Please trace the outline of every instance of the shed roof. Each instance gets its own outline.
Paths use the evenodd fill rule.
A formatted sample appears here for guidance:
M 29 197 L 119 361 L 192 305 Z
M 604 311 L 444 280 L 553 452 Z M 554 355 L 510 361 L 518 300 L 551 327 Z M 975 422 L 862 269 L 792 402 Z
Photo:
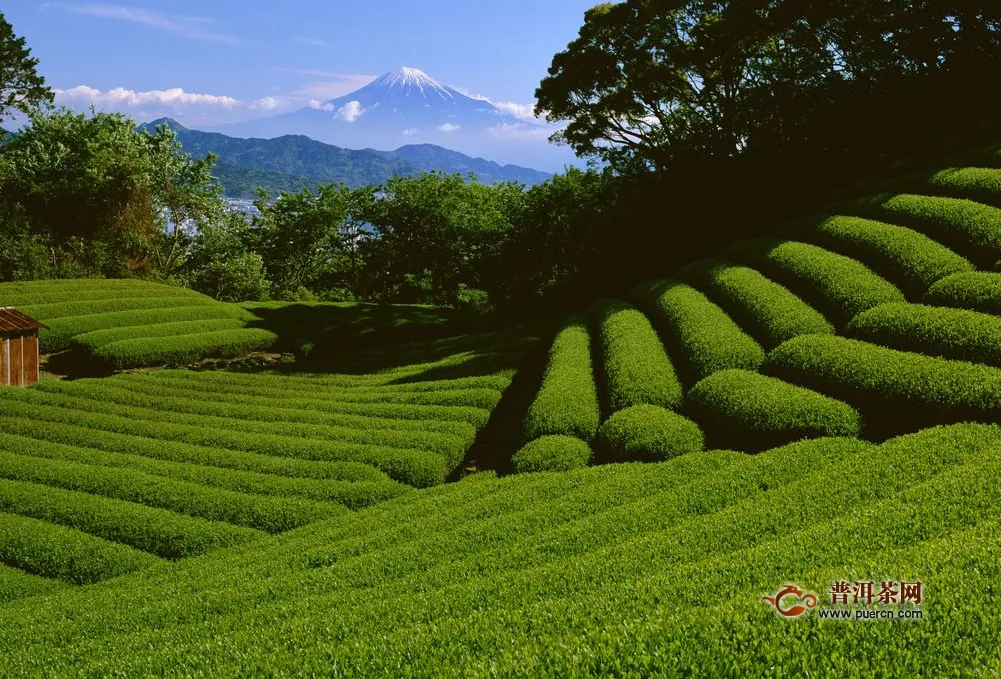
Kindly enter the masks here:
M 6 333 L 15 332 L 26 332 L 36 330 L 45 326 L 40 322 L 32 318 L 12 307 L 0 307 L 0 332 Z

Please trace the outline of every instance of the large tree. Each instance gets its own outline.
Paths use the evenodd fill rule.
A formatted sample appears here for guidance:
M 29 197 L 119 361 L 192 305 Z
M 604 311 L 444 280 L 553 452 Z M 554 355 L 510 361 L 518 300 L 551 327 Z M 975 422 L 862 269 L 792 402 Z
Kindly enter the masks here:
M 552 121 L 569 123 L 554 138 L 582 154 L 603 158 L 619 170 L 669 170 L 685 163 L 716 162 L 749 153 L 778 153 L 808 145 L 813 151 L 844 145 L 845 114 L 874 106 L 852 124 L 883 116 L 881 132 L 892 136 L 899 114 L 915 106 L 940 106 L 944 91 L 974 94 L 973 87 L 990 88 L 997 76 L 1001 26 L 1001 5 L 963 0 L 918 0 L 909 3 L 878 0 L 626 0 L 618 4 L 601 4 L 587 11 L 578 37 L 554 58 L 536 93 L 536 111 Z M 843 118 L 840 126 L 826 114 L 833 111 Z M 946 82 L 963 84 L 946 89 Z M 860 146 L 871 140 L 860 136 Z
M 54 99 L 52 91 L 45 85 L 45 79 L 35 71 L 39 60 L 33 58 L 24 38 L 16 36 L 10 24 L 0 12 L 0 121 L 2 121 L 9 111 L 18 111 L 26 114 L 44 104 L 51 105 Z

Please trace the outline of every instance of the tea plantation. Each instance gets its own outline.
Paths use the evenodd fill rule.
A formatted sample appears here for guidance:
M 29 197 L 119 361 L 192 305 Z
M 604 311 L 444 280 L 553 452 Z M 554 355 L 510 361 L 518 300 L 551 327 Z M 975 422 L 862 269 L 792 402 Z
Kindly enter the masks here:
M 45 379 L 29 389 L 0 389 L 0 676 L 951 676 L 999 674 L 1001 527 L 1001 272 L 1001 183 L 996 170 L 968 166 L 915 178 L 897 192 L 851 202 L 721 252 L 546 324 L 428 339 L 442 330 L 403 332 L 390 347 L 316 352 L 268 371 L 161 369 L 74 380 Z M 178 363 L 276 346 L 253 321 L 272 311 L 317 334 L 312 305 L 224 305 L 184 290 L 133 281 L 0 283 L 0 298 L 47 323 L 42 342 L 48 351 L 74 347 L 118 367 Z M 762 600 L 791 582 L 828 603 L 834 582 L 921 581 L 923 599 L 877 605 L 890 619 L 837 621 L 811 611 L 788 621 Z M 451 323 L 430 309 L 382 310 L 355 327 L 391 327 L 400 312 L 429 327 Z

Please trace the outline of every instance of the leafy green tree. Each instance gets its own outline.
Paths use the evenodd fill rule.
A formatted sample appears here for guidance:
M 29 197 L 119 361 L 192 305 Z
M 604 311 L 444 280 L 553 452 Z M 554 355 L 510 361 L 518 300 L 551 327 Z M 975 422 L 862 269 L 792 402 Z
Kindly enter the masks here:
M 18 111 L 26 114 L 44 105 L 51 105 L 54 100 L 52 91 L 46 86 L 44 78 L 37 73 L 38 60 L 33 58 L 24 38 L 16 36 L 12 26 L 0 11 L 0 121 L 11 111 Z
M 262 256 L 272 288 L 272 294 L 283 299 L 298 299 L 304 295 L 313 294 L 341 270 L 346 248 L 340 229 L 346 218 L 350 191 L 346 186 L 329 184 L 318 187 L 316 194 L 306 187 L 296 194 L 284 192 L 272 203 L 265 192 L 261 190 L 255 205 L 261 213 L 254 221 L 254 250 Z
M 523 200 L 523 191 L 518 184 L 501 183 L 490 186 L 465 181 L 461 175 L 432 172 L 413 177 L 394 176 L 382 188 L 382 196 L 370 205 L 370 211 L 362 216 L 372 225 L 376 237 L 368 246 L 366 262 L 370 294 L 400 301 L 454 303 L 461 283 L 468 288 L 482 289 L 486 281 L 497 275 L 489 269 L 496 264 L 497 256 Z
M 48 246 L 49 267 L 73 275 L 99 274 L 112 277 L 136 275 L 170 275 L 179 263 L 182 235 L 177 226 L 190 219 L 203 222 L 221 213 L 221 204 L 210 182 L 211 157 L 197 162 L 180 153 L 167 130 L 162 129 L 153 135 L 136 131 L 134 121 L 118 113 L 77 114 L 64 108 L 49 114 L 30 112 L 28 127 L 4 141 L 0 164 L 0 209 L 22 221 L 29 232 L 43 237 Z M 176 229 L 168 235 L 167 223 L 172 220 Z
M 228 212 L 219 220 L 206 223 L 200 227 L 187 250 L 184 264 L 191 287 L 218 300 L 231 302 L 267 300 L 270 287 L 261 255 L 249 249 L 253 239 L 250 225 L 242 214 L 235 212 Z

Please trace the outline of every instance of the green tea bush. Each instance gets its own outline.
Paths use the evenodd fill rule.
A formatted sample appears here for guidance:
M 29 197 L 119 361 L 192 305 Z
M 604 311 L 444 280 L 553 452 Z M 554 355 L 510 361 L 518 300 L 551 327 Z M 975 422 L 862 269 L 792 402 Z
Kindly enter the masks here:
M 38 335 L 42 351 L 47 352 L 59 351 L 69 348 L 72 338 L 80 334 L 109 328 L 133 326 L 144 326 L 179 321 L 212 320 L 225 318 L 249 319 L 250 313 L 236 306 L 216 303 L 211 305 L 122 311 L 97 314 L 65 316 L 57 319 L 43 320 L 47 327 L 42 329 Z
M 46 434 L 44 438 L 30 438 L 31 428 L 24 421 L 0 423 L 0 450 L 17 454 L 27 452 L 33 457 L 82 463 L 104 467 L 130 469 L 145 473 L 243 493 L 281 497 L 295 497 L 341 504 L 351 509 L 357 509 L 403 494 L 409 488 L 390 479 L 368 466 L 368 470 L 381 476 L 377 479 L 350 480 L 319 478 L 285 477 L 274 474 L 232 469 L 223 469 L 197 464 L 168 461 L 143 456 L 143 454 L 164 447 L 162 443 L 144 439 L 132 447 L 122 449 L 134 451 L 129 453 L 107 452 L 102 448 L 84 447 L 96 436 L 84 434 L 72 445 L 49 442 L 53 439 L 67 440 L 66 431 Z M 93 432 L 102 438 L 114 438 L 122 436 L 105 432 Z M 45 429 L 63 426 L 49 423 Z
M 805 233 L 803 237 L 823 247 L 863 262 L 885 278 L 896 283 L 909 298 L 918 299 L 934 283 L 947 275 L 974 270 L 973 265 L 964 258 L 923 234 L 907 228 L 857 217 L 835 216 L 827 218 Z
M 196 297 L 183 295 L 167 297 L 162 296 L 145 298 L 139 297 L 118 297 L 100 300 L 79 300 L 33 305 L 25 305 L 21 309 L 25 313 L 46 322 L 64 317 L 86 315 L 93 315 L 114 312 L 185 307 L 210 306 L 218 306 L 219 302 L 203 296 Z
M 114 543 L 75 530 L 36 519 L 0 513 L 0 562 L 28 572 L 74 584 L 89 584 L 163 563 L 160 559 L 128 546 Z
M 1001 316 L 1001 273 L 979 272 L 972 272 L 953 275 L 943 279 L 929 289 L 922 300 L 926 304 L 938 306 L 957 307 Z
M 899 289 L 857 261 L 807 243 L 761 238 L 738 242 L 726 250 L 724 256 L 747 264 L 762 271 L 766 275 L 784 285 L 824 314 L 839 328 L 861 311 L 886 302 L 905 301 L 904 296 Z
M 906 194 L 900 194 L 889 197 L 879 196 L 862 203 L 862 210 L 886 221 L 907 226 L 924 233 L 965 257 L 981 268 L 988 268 L 1001 254 L 1001 209 L 964 199 Z
M 765 349 L 771 349 L 787 339 L 803 334 L 825 333 L 832 334 L 835 329 L 822 315 L 783 286 L 770 280 L 757 271 L 748 267 L 735 265 L 719 260 L 699 260 L 688 265 L 677 272 L 676 276 L 703 290 L 738 323 L 760 342 Z
M 141 465 L 158 461 L 190 463 L 197 468 L 215 468 L 226 473 L 221 477 L 226 484 L 240 483 L 240 472 L 253 472 L 270 477 L 279 477 L 380 483 L 389 479 L 384 473 L 368 465 L 356 462 L 330 462 L 298 459 L 216 448 L 117 433 L 49 421 L 42 427 L 30 417 L 12 416 L 8 415 L 0 420 L 0 431 L 9 433 L 0 436 L 0 447 L 16 452 L 31 448 L 33 454 L 61 459 L 78 459 L 72 456 L 63 458 L 60 454 L 48 455 L 49 445 L 61 447 L 59 442 L 72 442 L 67 448 L 77 454 L 88 456 L 89 463 L 105 465 L 104 459 L 112 460 L 105 466 L 133 466 L 121 461 L 120 455 L 137 460 L 135 468 L 143 470 Z M 112 457 L 106 459 L 100 451 L 107 451 Z M 214 469 L 207 469 L 204 473 L 208 476 Z
M 967 310 L 911 304 L 889 304 L 876 307 L 860 314 L 846 328 L 846 336 L 901 350 L 1001 367 L 1001 320 L 998 316 Z
M 104 344 L 92 352 L 95 357 L 117 369 L 146 366 L 166 363 L 185 364 L 209 357 L 229 358 L 241 356 L 251 352 L 266 350 L 277 342 L 277 334 L 268 330 L 257 328 L 241 328 L 182 335 L 127 339 Z
M 764 352 L 759 344 L 742 330 L 726 313 L 697 290 L 685 284 L 668 280 L 644 284 L 635 290 L 633 295 L 637 302 L 650 310 L 650 317 L 662 336 L 670 354 L 674 359 L 683 382 L 691 385 L 716 371 L 732 368 L 756 369 L 765 359 Z
M 567 471 L 587 466 L 593 454 L 588 443 L 574 436 L 558 435 L 546 435 L 529 442 L 520 449 L 512 458 L 515 470 L 519 473 L 547 471 Z
M 774 378 L 743 370 L 724 370 L 701 380 L 686 396 L 683 410 L 707 432 L 707 445 L 718 447 L 730 447 L 751 453 L 802 439 L 829 436 L 860 436 L 860 417 L 851 406 L 813 391 Z
M 240 319 L 230 318 L 182 321 L 149 325 L 118 327 L 89 332 L 73 337 L 71 346 L 92 352 L 104 345 L 128 339 L 153 338 L 168 337 L 224 330 L 234 330 L 244 328 L 246 323 Z
M 346 511 L 342 505 L 289 498 L 276 498 L 209 488 L 197 484 L 165 478 L 125 469 L 111 469 L 73 462 L 32 457 L 8 452 L 0 457 L 0 478 L 48 485 L 161 508 L 192 516 L 275 533 L 286 531 Z
M 962 168 L 950 168 L 937 172 L 927 180 L 926 185 L 928 189 L 937 193 L 951 197 L 967 199 L 1001 208 L 1001 169 L 973 167 Z
M 966 421 L 996 422 L 1001 420 L 1001 369 L 905 352 L 851 339 L 830 336 L 810 335 L 792 339 L 772 351 L 762 371 L 786 381 L 802 385 L 853 405 L 861 411 L 867 431 L 907 431 L 934 424 Z
M 43 405 L 25 400 L 34 397 L 17 393 L 15 398 L 0 399 L 0 414 L 73 425 L 86 428 L 214 448 L 218 448 L 306 460 L 363 462 L 381 470 L 391 478 L 416 487 L 424 487 L 443 482 L 450 469 L 441 455 L 424 450 L 404 449 L 357 443 L 290 437 L 251 432 L 195 426 L 174 422 L 141 420 L 86 411 Z M 64 442 L 72 445 L 75 441 L 69 440 Z
M 569 320 L 557 334 L 549 351 L 547 363 L 540 388 L 527 412 L 523 427 L 523 438 L 528 441 L 551 435 L 572 436 L 590 442 L 596 434 L 600 420 L 600 410 L 592 365 L 590 336 L 583 316 L 576 316 Z
M 596 443 L 596 450 L 603 459 L 611 461 L 629 461 L 633 460 L 656 461 L 668 459 L 688 452 L 701 451 L 704 446 L 704 434 L 697 424 L 683 416 L 659 406 L 644 404 L 630 407 L 616 412 L 600 426 Z
M 606 300 L 595 303 L 591 310 L 596 321 L 600 341 L 606 403 L 609 410 L 613 412 L 639 404 L 649 404 L 672 408 L 679 406 L 682 398 L 682 388 L 671 362 L 659 337 L 646 316 L 639 310 L 623 302 Z
M 179 559 L 204 553 L 220 547 L 238 544 L 263 537 L 264 533 L 251 529 L 195 518 L 169 511 L 83 493 L 29 483 L 0 479 L 0 511 L 26 516 L 69 527 L 114 542 L 121 543 L 165 559 Z

